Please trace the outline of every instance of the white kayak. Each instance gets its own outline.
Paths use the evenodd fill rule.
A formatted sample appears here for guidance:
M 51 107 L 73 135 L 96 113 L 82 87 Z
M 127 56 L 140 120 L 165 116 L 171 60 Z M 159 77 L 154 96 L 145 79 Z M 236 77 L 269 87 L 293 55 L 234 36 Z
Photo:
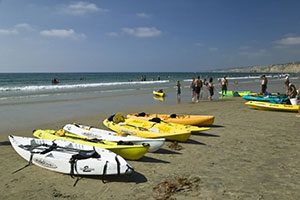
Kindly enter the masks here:
M 37 139 L 26 137 L 21 137 L 10 135 L 9 138 L 12 146 L 17 153 L 31 164 L 32 163 L 40 167 L 57 172 L 74 175 L 115 175 L 131 173 L 133 169 L 122 157 L 108 150 L 70 142 L 61 140 L 51 140 Z
M 154 152 L 156 151 L 164 145 L 165 139 L 163 138 L 154 139 L 144 138 L 127 135 L 119 135 L 118 133 L 101 129 L 96 128 L 88 126 L 76 124 L 68 124 L 63 127 L 64 130 L 77 135 L 86 137 L 92 139 L 97 139 L 110 141 L 115 142 L 129 142 L 133 144 L 148 144 L 150 145 L 149 152 Z

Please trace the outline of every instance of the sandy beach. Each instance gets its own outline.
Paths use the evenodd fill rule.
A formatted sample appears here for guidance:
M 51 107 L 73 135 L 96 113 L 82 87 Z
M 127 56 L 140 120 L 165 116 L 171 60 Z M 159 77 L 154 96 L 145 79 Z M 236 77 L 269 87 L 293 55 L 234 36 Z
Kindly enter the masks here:
M 14 174 L 11 173 L 27 164 L 9 145 L 3 142 L 0 147 L 1 156 L 0 175 L 1 179 L 0 188 L 0 199 L 169 199 L 300 199 L 300 175 L 299 171 L 300 159 L 300 153 L 299 118 L 295 118 L 295 113 L 271 112 L 248 109 L 241 98 L 227 98 L 210 102 L 205 100 L 195 104 L 186 102 L 176 105 L 157 104 L 120 110 L 124 113 L 138 112 L 142 111 L 156 113 L 201 114 L 215 115 L 215 125 L 207 132 L 192 136 L 187 142 L 178 144 L 179 150 L 172 149 L 172 142 L 167 142 L 159 152 L 146 154 L 144 158 L 138 161 L 128 161 L 135 169 L 134 174 L 118 177 L 105 177 L 103 182 L 101 177 L 85 177 L 79 180 L 77 185 L 73 187 L 75 180 L 69 176 L 56 173 L 34 166 L 28 167 Z M 74 121 L 104 128 L 98 119 L 104 119 L 108 113 L 101 113 L 100 115 L 87 117 L 83 119 L 74 119 Z M 54 124 L 45 124 L 43 128 L 59 128 L 70 120 Z M 23 130 L 13 134 L 31 136 L 31 130 Z M 7 141 L 7 135 L 1 135 L 1 141 Z

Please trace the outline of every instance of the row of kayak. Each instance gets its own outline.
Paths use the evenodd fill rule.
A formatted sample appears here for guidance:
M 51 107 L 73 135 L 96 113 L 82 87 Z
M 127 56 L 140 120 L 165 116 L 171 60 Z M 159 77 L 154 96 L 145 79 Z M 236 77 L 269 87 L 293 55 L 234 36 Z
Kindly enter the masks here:
M 261 95 L 260 93 L 256 93 L 251 91 L 236 91 L 228 90 L 227 92 L 222 94 L 222 92 L 220 92 L 218 93 L 222 96 L 223 95 L 225 97 L 243 97 L 247 95 L 255 96 L 259 96 Z M 271 95 L 276 96 L 280 94 L 278 93 L 270 93 L 267 95 Z
M 290 100 L 286 95 L 277 93 L 271 93 L 267 95 L 262 95 L 258 93 L 254 93 L 250 91 L 227 91 L 227 93 L 223 95 L 229 97 L 241 97 L 248 101 L 244 104 L 246 105 L 250 108 L 261 110 L 279 111 L 294 112 L 298 112 L 299 108 L 299 105 L 290 105 Z M 220 91 L 219 94 L 223 94 Z
M 255 95 L 248 95 L 250 94 L 243 96 L 243 100 L 244 99 L 248 101 L 244 104 L 246 105 L 250 108 L 261 110 L 279 111 L 294 112 L 298 112 L 299 108 L 299 105 L 292 105 L 290 104 L 290 100 L 286 95 L 282 94 L 262 95 L 257 94 Z
M 155 152 L 163 146 L 166 140 L 171 140 L 184 142 L 189 139 L 191 133 L 209 130 L 209 127 L 198 127 L 202 125 L 208 126 L 213 124 L 214 116 L 170 115 L 162 115 L 156 114 L 154 115 L 142 113 L 129 115 L 125 117 L 119 113 L 117 113 L 104 120 L 103 124 L 114 131 L 109 131 L 93 127 L 77 124 L 68 124 L 59 130 L 42 130 L 40 129 L 32 131 L 35 138 L 12 136 L 8 136 L 13 147 L 19 155 L 29 162 L 41 167 L 58 172 L 74 175 L 95 175 L 118 174 L 123 174 L 132 172 L 133 168 L 128 164 L 126 160 L 137 160 L 141 158 L 148 152 Z

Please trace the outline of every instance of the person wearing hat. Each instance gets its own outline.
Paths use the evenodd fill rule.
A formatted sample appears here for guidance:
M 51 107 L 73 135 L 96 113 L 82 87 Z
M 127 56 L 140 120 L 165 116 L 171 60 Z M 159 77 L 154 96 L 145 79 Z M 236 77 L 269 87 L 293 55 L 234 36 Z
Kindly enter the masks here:
M 222 97 L 226 95 L 227 93 L 228 83 L 227 76 L 224 76 L 221 80 L 221 85 Z
M 287 74 L 285 77 L 284 83 L 286 94 L 287 96 L 288 94 L 288 90 L 290 82 L 289 80 L 289 76 Z

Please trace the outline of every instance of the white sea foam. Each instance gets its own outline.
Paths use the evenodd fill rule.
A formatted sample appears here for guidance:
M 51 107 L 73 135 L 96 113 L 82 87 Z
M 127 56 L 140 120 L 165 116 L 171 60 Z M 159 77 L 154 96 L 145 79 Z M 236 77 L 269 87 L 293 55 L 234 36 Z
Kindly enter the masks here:
M 162 80 L 158 81 L 142 81 L 122 82 L 117 82 L 97 83 L 91 83 L 79 84 L 59 85 L 33 85 L 14 87 L 0 87 L 0 91 L 32 91 L 51 90 L 58 90 L 69 89 L 84 88 L 88 88 L 103 87 L 108 86 L 135 85 L 157 84 L 160 83 L 167 83 L 170 81 L 168 80 Z
M 227 76 L 227 79 L 230 80 L 247 80 L 256 79 L 260 79 L 261 75 L 252 76 L 250 75 L 248 76 L 243 76 L 235 77 L 231 77 Z M 281 78 L 285 76 L 281 75 L 266 75 L 266 77 L 271 78 Z M 186 82 L 190 82 L 193 80 L 191 79 L 186 79 L 182 81 Z M 219 79 L 224 78 L 222 77 L 217 77 L 219 78 L 214 78 L 218 80 Z

